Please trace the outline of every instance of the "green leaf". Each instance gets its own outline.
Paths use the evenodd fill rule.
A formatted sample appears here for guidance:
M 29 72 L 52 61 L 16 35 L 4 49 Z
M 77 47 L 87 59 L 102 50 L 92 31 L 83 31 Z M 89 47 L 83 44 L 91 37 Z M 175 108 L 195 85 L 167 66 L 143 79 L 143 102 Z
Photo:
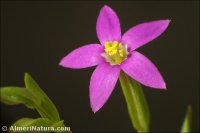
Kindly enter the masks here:
M 39 118 L 35 119 L 31 118 L 22 118 L 18 120 L 11 126 L 21 126 L 25 127 L 34 126 L 51 126 L 55 123 L 46 118 Z
M 150 115 L 147 103 L 141 87 L 139 83 L 136 81 L 132 79 L 127 75 L 123 72 L 121 72 L 120 75 L 120 81 L 123 93 L 124 93 L 125 98 L 127 105 L 130 118 L 132 122 L 133 127 L 139 132 L 148 132 L 149 130 L 150 119 Z
M 21 87 L 1 87 L 0 92 L 1 90 L 1 102 L 2 102 L 9 105 L 23 104 L 29 108 L 34 109 L 36 109 L 41 116 L 41 117 L 50 119 L 51 120 L 56 122 L 60 121 L 59 113 L 58 112 L 54 104 L 42 90 L 39 86 L 33 79 L 29 74 L 25 73 L 25 83 L 26 87 L 25 88 Z
M 28 91 L 36 98 L 38 99 L 37 103 L 38 103 L 36 108 L 37 110 L 43 118 L 48 118 L 53 121 L 60 121 L 59 113 L 58 112 L 54 104 L 53 103 L 48 97 L 42 90 L 39 86 L 34 80 L 28 73 L 25 73 L 25 77 L 24 77 L 26 89 Z
M 64 120 L 62 120 L 58 122 L 53 124 L 52 126 L 57 127 L 64 127 Z
M 185 118 L 181 129 L 181 133 L 186 133 L 191 132 L 192 118 L 192 107 L 189 105 L 187 108 L 187 110 Z
M 26 88 L 20 87 L 1 87 L 0 89 L 1 99 L 0 97 L 1 102 L 10 105 L 23 104 L 29 108 L 34 109 L 36 109 L 43 118 L 32 119 L 30 118 L 23 118 L 15 122 L 12 126 L 24 126 L 28 127 L 29 126 L 37 126 L 56 127 L 65 127 L 63 119 L 61 122 L 57 109 L 51 100 L 48 97 L 41 89 L 39 86 L 30 75 L 26 73 L 25 76 L 25 82 Z M 70 132 L 72 131 L 68 131 L 66 132 Z
M 1 99 L 0 97 L 1 102 L 9 105 L 24 104 L 29 108 L 34 109 L 35 107 L 34 103 L 32 102 L 36 100 L 25 88 L 19 87 L 1 87 L 0 89 Z

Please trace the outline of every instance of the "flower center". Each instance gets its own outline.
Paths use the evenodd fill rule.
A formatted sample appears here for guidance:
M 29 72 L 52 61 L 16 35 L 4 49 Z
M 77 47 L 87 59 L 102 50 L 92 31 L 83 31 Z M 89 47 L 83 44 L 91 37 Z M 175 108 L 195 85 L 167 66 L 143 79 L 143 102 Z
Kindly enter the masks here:
M 111 64 L 112 65 L 122 64 L 120 63 L 123 62 L 127 57 L 128 53 L 127 49 L 127 45 L 123 45 L 123 44 L 116 41 L 113 42 L 107 41 L 104 46 L 105 46 L 104 50 L 106 51 L 100 55 L 105 58 L 105 60 Z

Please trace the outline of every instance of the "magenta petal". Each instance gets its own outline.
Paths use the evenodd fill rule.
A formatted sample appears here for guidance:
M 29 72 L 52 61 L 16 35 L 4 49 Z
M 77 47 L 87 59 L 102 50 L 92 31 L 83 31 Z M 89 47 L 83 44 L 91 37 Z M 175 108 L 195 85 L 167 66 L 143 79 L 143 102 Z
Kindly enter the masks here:
M 165 83 L 159 71 L 153 63 L 143 55 L 135 51 L 133 51 L 128 59 L 124 61 L 121 65 L 122 70 L 128 74 L 131 77 L 142 84 L 150 87 L 155 88 L 165 89 L 166 87 Z
M 94 66 L 102 62 L 103 62 L 104 59 L 101 57 L 101 53 L 104 51 L 102 46 L 99 44 L 90 44 L 81 47 L 77 49 L 76 49 L 63 58 L 59 64 L 60 65 L 64 67 L 71 68 L 84 68 Z
M 134 50 L 151 41 L 156 38 L 162 33 L 163 33 L 168 26 L 170 21 L 171 20 L 157 20 L 159 21 L 155 21 L 143 23 L 135 26 L 127 31 L 122 37 L 122 42 L 127 45 L 132 50 Z
M 107 63 L 103 63 L 98 66 L 97 67 L 93 73 L 91 77 L 90 84 L 90 101 L 91 107 L 94 113 L 96 112 L 103 106 L 110 96 L 114 88 L 119 76 L 120 72 L 120 67 L 118 66 L 112 66 Z
M 98 38 L 102 45 L 107 41 L 120 41 L 121 37 L 121 32 L 120 23 L 117 15 L 110 7 L 106 6 L 104 6 L 101 10 L 99 15 L 97 21 L 96 29 Z

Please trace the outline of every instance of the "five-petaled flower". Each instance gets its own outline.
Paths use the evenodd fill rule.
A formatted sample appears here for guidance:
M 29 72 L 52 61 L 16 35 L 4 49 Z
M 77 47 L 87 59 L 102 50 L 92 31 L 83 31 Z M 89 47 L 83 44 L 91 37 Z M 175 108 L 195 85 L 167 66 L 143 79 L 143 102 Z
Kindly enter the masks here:
M 138 82 L 146 86 L 153 87 L 151 88 L 165 89 L 166 87 L 165 83 L 161 75 L 158 70 L 152 62 L 140 53 L 135 51 L 138 48 L 154 39 L 164 32 L 168 25 L 171 20 L 161 20 L 143 23 L 135 26 L 131 28 L 121 36 L 121 29 L 119 20 L 117 15 L 109 6 L 104 6 L 101 10 L 97 20 L 96 29 L 97 34 L 100 44 L 89 44 L 81 47 L 73 51 L 66 56 L 62 59 L 59 65 L 68 68 L 72 68 L 76 69 L 90 67 L 98 65 L 91 77 L 90 84 L 90 102 L 93 112 L 96 112 L 103 106 L 110 96 L 114 88 L 119 76 L 121 70 Z

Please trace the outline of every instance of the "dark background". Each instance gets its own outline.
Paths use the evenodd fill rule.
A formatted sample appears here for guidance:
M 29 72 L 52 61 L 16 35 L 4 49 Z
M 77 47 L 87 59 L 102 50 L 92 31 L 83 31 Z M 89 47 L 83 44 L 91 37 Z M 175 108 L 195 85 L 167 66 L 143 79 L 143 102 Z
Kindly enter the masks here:
M 137 50 L 152 60 L 159 69 L 165 80 L 167 85 L 167 91 L 153 89 L 143 86 L 144 91 L 151 111 L 151 131 L 157 132 L 161 132 L 179 131 L 185 115 L 187 105 L 191 103 L 193 110 L 193 131 L 199 131 L 199 1 L 180 1 L 172 2 L 166 1 L 162 2 L 156 1 L 128 1 L 124 2 L 120 1 L 102 2 L 98 1 L 92 2 L 74 2 L 70 1 L 66 2 L 62 1 L 22 2 L 1 2 L 1 3 L 1 86 L 7 86 L 11 85 L 18 86 L 24 86 L 23 79 L 24 72 L 29 72 L 39 84 L 56 105 L 60 113 L 62 119 L 64 119 L 67 126 L 70 126 L 72 131 L 86 132 L 104 131 L 117 132 L 133 131 L 133 129 L 128 115 L 125 101 L 119 83 L 117 85 L 110 98 L 100 111 L 95 114 L 92 111 L 89 104 L 89 85 L 90 77 L 95 67 L 79 70 L 66 69 L 58 66 L 60 59 L 71 51 L 85 44 L 98 42 L 96 34 L 96 21 L 100 10 L 104 4 L 111 6 L 117 13 L 121 21 L 122 33 L 133 26 L 142 22 L 163 19 L 170 19 L 172 20 L 168 29 L 158 38 Z M 11 125 L 13 122 L 22 117 L 31 117 L 35 118 L 39 116 L 35 110 L 28 110 L 24 105 L 9 106 L 1 103 L 1 125 Z

